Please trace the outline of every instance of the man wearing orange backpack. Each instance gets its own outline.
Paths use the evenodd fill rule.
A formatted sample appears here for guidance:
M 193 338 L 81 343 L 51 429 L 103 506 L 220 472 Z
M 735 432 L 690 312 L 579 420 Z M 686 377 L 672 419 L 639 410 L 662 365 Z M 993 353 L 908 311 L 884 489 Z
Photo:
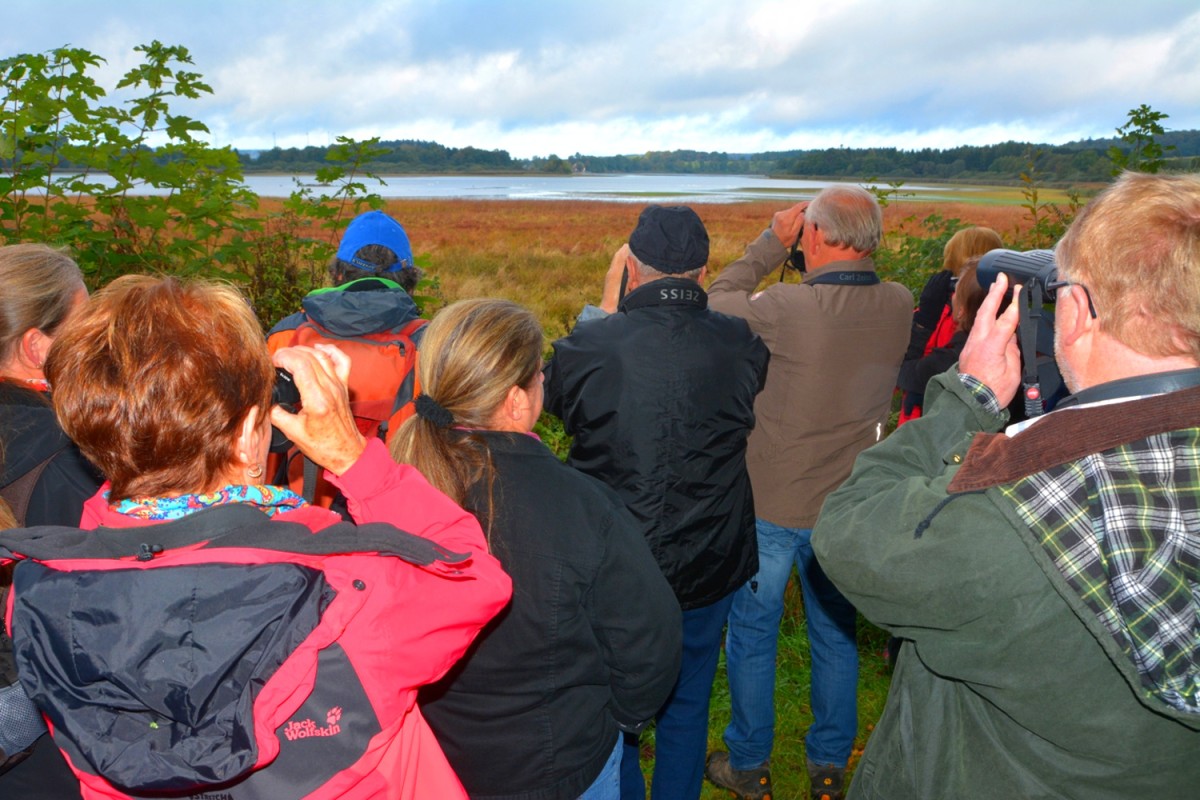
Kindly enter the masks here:
M 329 269 L 334 286 L 311 291 L 302 302 L 302 310 L 281 320 L 268 334 L 267 345 L 272 353 L 285 346 L 333 343 L 349 356 L 352 364 L 349 386 L 351 409 L 363 435 L 384 438 L 412 413 L 412 402 L 418 392 L 416 366 L 417 348 L 426 323 L 410 294 L 420 277 L 406 232 L 400 224 L 382 211 L 375 210 L 358 215 L 348 226 Z M 338 492 L 293 447 L 274 459 L 276 482 L 285 483 L 319 506 L 332 507 Z

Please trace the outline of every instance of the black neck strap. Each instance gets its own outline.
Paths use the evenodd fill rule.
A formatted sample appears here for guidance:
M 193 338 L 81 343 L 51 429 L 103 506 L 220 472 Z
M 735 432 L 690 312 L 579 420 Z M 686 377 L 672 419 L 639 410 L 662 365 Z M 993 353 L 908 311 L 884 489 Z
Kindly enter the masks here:
M 1108 382 L 1087 388 L 1065 398 L 1057 404 L 1056 408 L 1061 408 L 1108 400 L 1162 394 L 1200 386 L 1200 368 L 1188 369 L 1137 376 Z
M 879 277 L 874 271 L 850 271 L 835 271 L 825 272 L 815 276 L 806 276 L 803 282 L 807 285 L 836 285 L 859 286 L 878 285 L 881 281 Z

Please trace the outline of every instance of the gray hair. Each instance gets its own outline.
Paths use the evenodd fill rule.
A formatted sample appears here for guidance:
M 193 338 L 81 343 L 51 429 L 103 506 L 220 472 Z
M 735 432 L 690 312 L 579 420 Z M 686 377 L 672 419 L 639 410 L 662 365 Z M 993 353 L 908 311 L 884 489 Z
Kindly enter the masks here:
M 665 273 L 649 265 L 642 261 L 630 252 L 630 256 L 635 264 L 640 281 L 643 283 L 666 277 L 691 279 L 699 282 L 700 274 L 704 267 L 700 267 L 695 269 L 680 273 Z
M 865 189 L 852 185 L 835 185 L 823 189 L 809 204 L 805 213 L 806 224 L 813 224 L 822 231 L 827 242 L 836 246 L 845 246 L 864 253 L 873 253 L 881 242 L 883 224 L 882 211 L 875 197 Z
M 85 286 L 80 268 L 66 253 L 43 244 L 14 244 L 0 247 L 0 314 L 0 364 L 6 364 L 14 357 L 22 337 L 31 328 L 53 336 L 72 310 L 76 296 Z

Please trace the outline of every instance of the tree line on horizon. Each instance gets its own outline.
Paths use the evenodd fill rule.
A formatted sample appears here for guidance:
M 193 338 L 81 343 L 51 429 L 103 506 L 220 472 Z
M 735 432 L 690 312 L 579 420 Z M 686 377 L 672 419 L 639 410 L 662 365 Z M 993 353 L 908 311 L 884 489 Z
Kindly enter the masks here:
M 442 173 L 529 172 L 547 174 L 594 174 L 665 173 L 696 174 L 762 174 L 784 177 L 903 179 L 1000 183 L 1015 182 L 1033 160 L 1046 183 L 1106 182 L 1112 175 L 1111 149 L 1126 145 L 1120 137 L 1083 140 L 1060 145 L 1009 142 L 978 146 L 965 145 L 947 149 L 851 148 L 846 147 L 744 154 L 687 150 L 653 151 L 638 155 L 592 156 L 578 153 L 566 158 L 555 156 L 515 159 L 505 150 L 485 150 L 473 147 L 453 148 L 432 141 L 410 140 L 379 141 L 376 146 L 381 151 L 366 167 L 377 172 Z M 314 172 L 328 162 L 329 147 L 311 146 L 239 152 L 242 168 L 248 172 L 275 171 L 295 173 Z M 1200 130 L 1166 131 L 1155 138 L 1172 156 L 1163 160 L 1163 171 L 1200 172 Z
M 36 241 L 70 248 L 93 289 L 122 274 L 151 270 L 231 280 L 244 288 L 266 324 L 294 310 L 308 290 L 321 285 L 340 230 L 360 211 L 385 205 L 377 190 L 381 173 L 412 171 L 441 172 L 534 171 L 755 173 L 822 176 L 889 185 L 873 188 L 882 203 L 897 195 L 907 175 L 925 177 L 926 164 L 945 166 L 943 180 L 971 170 L 1005 169 L 989 180 L 1019 179 L 1031 222 L 1028 246 L 1044 247 L 1056 240 L 1082 203 L 1082 192 L 1068 189 L 1066 206 L 1040 199 L 1040 187 L 1059 177 L 1058 162 L 1067 157 L 1075 169 L 1088 164 L 1099 183 L 1124 170 L 1157 172 L 1197 161 L 1199 131 L 1167 132 L 1162 124 L 1169 116 L 1144 104 L 1131 110 L 1116 139 L 1040 148 L 1013 143 L 988 147 L 914 151 L 838 149 L 755 154 L 660 152 L 639 156 L 514 159 L 507 152 L 448 147 L 431 142 L 341 138 L 328 147 L 268 151 L 254 155 L 207 142 L 210 131 L 203 121 L 178 112 L 180 106 L 213 92 L 193 66 L 188 48 L 156 41 L 133 48 L 139 59 L 115 82 L 122 98 L 114 102 L 96 78 L 105 60 L 88 49 L 67 46 L 0 59 L 0 243 Z M 886 247 L 891 274 L 918 288 L 946 239 L 966 223 L 934 213 Z M 246 165 L 313 176 L 297 184 L 282 204 L 263 207 L 244 181 Z

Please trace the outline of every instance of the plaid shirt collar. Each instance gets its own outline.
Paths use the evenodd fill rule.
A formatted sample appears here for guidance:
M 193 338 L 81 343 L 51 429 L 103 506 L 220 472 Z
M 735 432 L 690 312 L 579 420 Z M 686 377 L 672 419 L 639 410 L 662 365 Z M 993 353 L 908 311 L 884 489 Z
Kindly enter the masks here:
M 1191 389 L 1115 404 L 1100 404 L 1051 414 L 1020 436 L 977 435 L 962 468 L 948 485 L 951 494 L 995 486 L 1009 500 L 1071 592 L 1084 604 L 1139 675 L 1143 692 L 1183 713 L 1200 714 L 1200 426 L 1200 389 Z
M 1179 711 L 1200 714 L 1200 560 L 1200 428 L 1193 428 L 1155 435 L 1028 476 L 999 490 L 1010 499 L 1053 565 L 1138 670 L 1144 690 Z

